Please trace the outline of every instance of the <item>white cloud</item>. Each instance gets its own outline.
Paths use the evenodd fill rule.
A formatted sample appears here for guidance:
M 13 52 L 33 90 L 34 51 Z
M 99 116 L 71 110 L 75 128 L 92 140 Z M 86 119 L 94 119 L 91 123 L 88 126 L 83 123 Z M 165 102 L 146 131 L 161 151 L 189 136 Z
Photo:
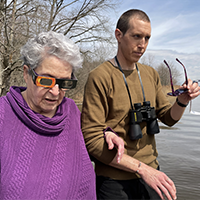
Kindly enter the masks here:
M 154 59 L 155 66 L 161 63 L 163 63 L 163 60 L 166 60 L 174 63 L 177 68 L 183 76 L 183 80 L 184 79 L 184 75 L 183 70 L 180 65 L 181 64 L 177 63 L 175 59 L 178 58 L 185 66 L 187 71 L 188 77 L 189 78 L 193 80 L 199 80 L 200 78 L 200 54 L 195 53 L 191 54 L 176 52 L 178 51 L 166 50 L 157 50 L 147 49 L 147 50 L 144 56 L 153 55 Z
M 153 29 L 152 33 L 154 37 L 159 37 L 167 34 L 170 33 L 184 30 L 186 27 L 187 29 L 189 24 L 187 23 L 186 16 L 181 15 L 177 15 L 179 16 L 173 17 L 172 18 L 165 21 L 158 25 L 155 25 L 155 27 L 153 27 Z M 180 23 L 181 22 L 183 23 Z
M 161 48 L 175 50 L 180 52 L 189 53 L 196 52 L 200 52 L 200 41 L 199 39 L 200 33 L 198 30 L 200 26 L 200 24 L 199 20 L 197 20 L 199 17 L 199 13 L 190 13 L 192 14 L 183 15 L 181 14 L 162 21 L 162 23 L 153 24 L 152 27 L 152 37 L 150 43 L 150 48 L 158 49 Z

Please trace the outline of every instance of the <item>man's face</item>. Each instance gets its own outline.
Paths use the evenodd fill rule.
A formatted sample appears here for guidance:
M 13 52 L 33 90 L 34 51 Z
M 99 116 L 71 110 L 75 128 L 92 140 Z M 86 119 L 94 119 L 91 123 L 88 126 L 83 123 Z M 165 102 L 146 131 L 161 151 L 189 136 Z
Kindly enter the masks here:
M 59 89 L 58 85 L 56 85 L 52 88 L 47 88 L 36 86 L 33 82 L 32 78 L 28 73 L 28 67 L 24 65 L 24 78 L 26 82 L 27 86 L 27 88 L 24 92 L 24 97 L 27 103 L 32 110 L 45 116 L 49 117 L 53 117 L 57 109 L 57 107 L 62 101 L 65 94 L 65 90 Z M 69 63 L 62 61 L 56 57 L 54 56 L 47 56 L 43 61 L 40 66 L 38 66 L 35 70 L 35 72 L 39 75 L 41 75 L 56 78 L 66 78 L 71 79 L 72 67 Z
M 118 28 L 116 31 L 116 37 L 118 41 L 118 51 L 123 58 L 127 63 L 128 64 L 136 63 L 144 53 L 147 47 L 149 40 L 151 36 L 151 26 L 150 22 L 146 22 L 138 19 L 136 18 L 131 18 L 129 22 L 129 25 L 130 27 L 124 35 L 123 34 Z M 117 33 L 118 30 L 118 35 Z

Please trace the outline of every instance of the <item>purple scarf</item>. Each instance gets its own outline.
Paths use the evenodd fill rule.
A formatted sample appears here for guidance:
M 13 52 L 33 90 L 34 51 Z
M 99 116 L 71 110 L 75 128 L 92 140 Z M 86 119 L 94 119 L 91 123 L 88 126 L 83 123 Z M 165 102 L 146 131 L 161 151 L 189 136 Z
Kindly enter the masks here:
M 57 111 L 54 117 L 53 118 L 49 118 L 35 112 L 30 109 L 30 108 L 24 99 L 21 94 L 21 92 L 25 90 L 27 88 L 21 87 L 11 87 L 10 90 L 11 91 L 7 94 L 7 98 L 11 106 L 16 114 L 22 121 L 25 124 L 29 127 L 34 131 L 40 134 L 50 134 L 54 135 L 55 134 L 59 134 L 63 129 L 65 125 L 65 121 L 64 120 L 66 117 L 68 113 L 67 111 L 63 112 L 63 104 L 69 99 L 64 98 L 62 102 L 58 107 Z
M 58 107 L 56 114 L 53 118 L 46 117 L 31 110 L 20 93 L 27 88 L 19 87 L 11 87 L 7 95 L 0 98 L 0 154 L 1 174 L 0 199 L 6 199 L 31 200 L 35 199 L 40 200 L 48 200 L 53 199 L 58 200 L 65 199 L 96 200 L 95 181 L 95 173 L 87 152 L 81 130 L 80 121 L 80 112 L 72 99 L 64 98 L 62 102 Z

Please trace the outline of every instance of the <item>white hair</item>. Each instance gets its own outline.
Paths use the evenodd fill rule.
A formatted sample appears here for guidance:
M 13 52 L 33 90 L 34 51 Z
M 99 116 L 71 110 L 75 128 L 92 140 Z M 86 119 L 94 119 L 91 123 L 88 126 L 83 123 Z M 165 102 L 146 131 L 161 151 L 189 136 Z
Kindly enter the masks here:
M 28 41 L 21 49 L 21 59 L 23 60 L 24 64 L 29 66 L 33 69 L 39 66 L 43 60 L 46 54 L 47 55 L 51 55 L 55 56 L 64 61 L 67 61 L 73 68 L 73 72 L 77 69 L 82 67 L 82 64 L 83 60 L 82 60 L 78 46 L 71 40 L 65 36 L 61 33 L 58 33 L 51 31 L 47 32 L 43 32 L 34 38 L 28 40 Z

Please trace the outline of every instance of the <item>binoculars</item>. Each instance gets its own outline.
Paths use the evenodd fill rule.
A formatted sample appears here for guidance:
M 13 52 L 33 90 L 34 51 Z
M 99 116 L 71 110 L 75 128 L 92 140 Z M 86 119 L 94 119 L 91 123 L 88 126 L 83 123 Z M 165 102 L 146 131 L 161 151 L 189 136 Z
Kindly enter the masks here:
M 144 121 L 148 122 L 147 123 L 147 134 L 155 134 L 160 132 L 159 128 L 155 111 L 154 107 L 151 107 L 150 105 L 150 101 L 146 101 L 142 103 L 144 104 L 142 106 L 141 103 L 136 103 L 134 104 L 135 110 L 130 110 L 129 115 L 130 113 L 130 125 L 128 135 L 129 133 L 130 140 L 136 140 L 142 138 L 142 132 L 140 127 L 140 123 Z

